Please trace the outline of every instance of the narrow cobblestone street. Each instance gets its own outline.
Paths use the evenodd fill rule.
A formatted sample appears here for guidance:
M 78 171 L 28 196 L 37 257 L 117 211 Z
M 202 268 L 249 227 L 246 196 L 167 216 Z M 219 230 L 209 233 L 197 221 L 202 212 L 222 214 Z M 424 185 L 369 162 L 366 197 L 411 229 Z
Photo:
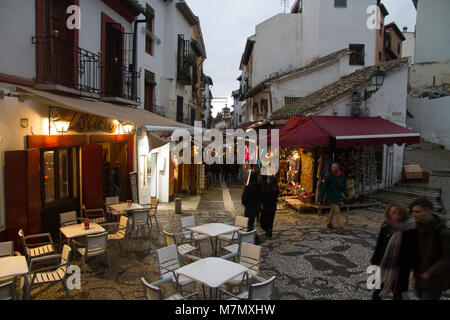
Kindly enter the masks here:
M 366 287 L 367 276 L 366 272 L 383 215 L 383 207 L 377 207 L 370 210 L 356 210 L 343 213 L 347 229 L 342 235 L 326 229 L 326 217 L 312 214 L 301 214 L 291 209 L 280 206 L 276 216 L 273 239 L 265 239 L 263 232 L 259 229 L 263 249 L 261 271 L 262 277 L 278 276 L 275 284 L 274 299 L 285 299 L 365 300 L 370 299 L 370 292 Z M 117 247 L 111 249 L 112 275 L 100 257 L 98 266 L 95 260 L 89 261 L 86 275 L 82 275 L 81 290 L 72 291 L 75 299 L 144 299 L 144 293 L 140 278 L 143 277 L 150 282 L 159 279 L 155 250 L 166 245 L 162 233 L 153 228 L 150 238 L 131 241 L 129 256 L 121 255 Z M 211 222 L 233 222 L 234 215 L 244 213 L 240 200 L 242 186 L 234 184 L 226 184 L 222 182 L 199 196 L 183 198 L 183 215 L 195 215 L 199 224 Z M 158 216 L 161 228 L 171 232 L 180 232 L 180 215 L 174 214 L 174 203 L 160 205 Z M 32 299 L 67 299 L 61 285 L 33 289 Z M 204 255 L 210 254 L 211 250 L 209 242 L 205 241 L 201 244 Z M 227 212 L 225 208 L 235 207 L 235 212 Z M 411 292 L 407 298 L 416 299 Z M 228 197 L 230 194 L 230 199 L 224 203 L 223 199 Z M 449 293 L 442 298 L 450 298 Z M 81 265 L 80 258 L 76 264 Z

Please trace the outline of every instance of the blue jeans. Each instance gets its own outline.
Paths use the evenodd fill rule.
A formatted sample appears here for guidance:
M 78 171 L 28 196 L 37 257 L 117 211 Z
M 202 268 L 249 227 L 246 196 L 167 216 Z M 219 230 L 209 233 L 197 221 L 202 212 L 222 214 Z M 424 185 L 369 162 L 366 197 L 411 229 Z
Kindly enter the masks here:
M 421 300 L 440 300 L 442 295 L 442 292 L 423 292 L 419 291 L 418 290 L 417 295 Z

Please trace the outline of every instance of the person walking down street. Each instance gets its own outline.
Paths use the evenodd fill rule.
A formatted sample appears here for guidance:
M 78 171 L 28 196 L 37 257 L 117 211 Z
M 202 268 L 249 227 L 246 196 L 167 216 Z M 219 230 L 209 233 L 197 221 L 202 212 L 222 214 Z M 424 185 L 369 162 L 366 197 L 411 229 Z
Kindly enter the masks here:
M 274 176 L 269 176 L 263 192 L 262 208 L 261 219 L 261 227 L 266 233 L 266 237 L 271 238 L 273 229 L 274 220 L 277 208 L 279 192 L 278 184 Z
M 344 228 L 341 222 L 340 217 L 340 206 L 343 202 L 343 200 L 349 198 L 349 193 L 347 187 L 347 181 L 344 172 L 340 168 L 339 164 L 335 162 L 332 164 L 330 173 L 326 175 L 325 180 L 322 187 L 320 191 L 320 198 L 322 203 L 329 203 L 331 206 L 331 211 L 328 219 L 327 228 L 332 230 L 333 226 L 333 218 L 335 219 L 338 226 L 339 232 L 343 232 Z
M 417 224 L 418 236 L 418 267 L 415 273 L 416 294 L 422 300 L 440 300 L 443 292 L 450 288 L 450 230 L 443 219 L 437 215 L 432 213 L 433 209 L 432 203 L 427 198 L 418 199 L 411 203 L 410 208 Z
M 259 214 L 261 210 L 262 195 L 262 191 L 260 186 L 258 183 L 258 175 L 256 172 L 252 172 L 250 176 L 250 180 L 248 185 L 244 189 L 241 199 L 242 204 L 245 208 L 244 216 L 249 218 L 248 227 L 249 232 L 255 230 L 255 220 Z M 258 236 L 256 236 L 256 244 L 260 243 Z
M 396 203 L 392 203 L 388 205 L 385 213 L 385 217 L 382 223 L 374 253 L 371 259 L 371 264 L 380 267 L 381 282 L 381 287 L 373 291 L 372 300 L 379 300 L 392 294 L 394 300 L 403 300 L 402 293 L 408 291 L 410 275 L 411 271 L 416 269 L 417 265 L 417 235 L 416 224 L 413 218 L 408 213 L 407 208 L 400 204 Z
M 120 162 L 115 162 L 113 169 L 111 171 L 109 181 L 112 188 L 112 196 L 120 196 L 122 188 L 122 182 L 120 170 Z

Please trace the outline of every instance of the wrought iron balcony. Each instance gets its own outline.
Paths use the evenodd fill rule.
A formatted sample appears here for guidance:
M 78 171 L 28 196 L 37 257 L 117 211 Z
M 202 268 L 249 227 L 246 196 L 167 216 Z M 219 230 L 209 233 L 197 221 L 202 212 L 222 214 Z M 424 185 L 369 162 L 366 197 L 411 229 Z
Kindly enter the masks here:
M 37 82 L 43 84 L 54 84 L 88 93 L 99 94 L 100 90 L 100 72 L 99 74 L 101 60 L 99 55 L 93 53 L 53 36 L 46 36 L 42 37 L 33 37 L 32 41 L 36 46 L 38 59 L 37 60 Z
M 106 97 L 116 98 L 120 98 L 136 102 L 140 102 L 139 94 L 134 94 L 134 85 L 140 77 L 140 73 L 133 70 L 133 65 L 126 66 L 122 66 L 119 60 L 116 63 L 104 65 L 105 71 L 105 83 L 103 95 Z
M 156 105 L 154 107 L 154 113 L 158 115 L 163 117 L 167 117 L 166 115 L 166 111 L 165 107 Z

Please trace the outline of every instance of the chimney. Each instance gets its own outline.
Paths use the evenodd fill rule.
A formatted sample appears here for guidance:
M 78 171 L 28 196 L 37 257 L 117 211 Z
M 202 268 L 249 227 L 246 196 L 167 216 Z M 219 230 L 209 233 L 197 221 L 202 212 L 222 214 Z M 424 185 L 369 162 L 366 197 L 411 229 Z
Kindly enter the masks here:
M 409 27 L 405 26 L 403 28 L 403 32 L 407 32 L 408 28 Z

